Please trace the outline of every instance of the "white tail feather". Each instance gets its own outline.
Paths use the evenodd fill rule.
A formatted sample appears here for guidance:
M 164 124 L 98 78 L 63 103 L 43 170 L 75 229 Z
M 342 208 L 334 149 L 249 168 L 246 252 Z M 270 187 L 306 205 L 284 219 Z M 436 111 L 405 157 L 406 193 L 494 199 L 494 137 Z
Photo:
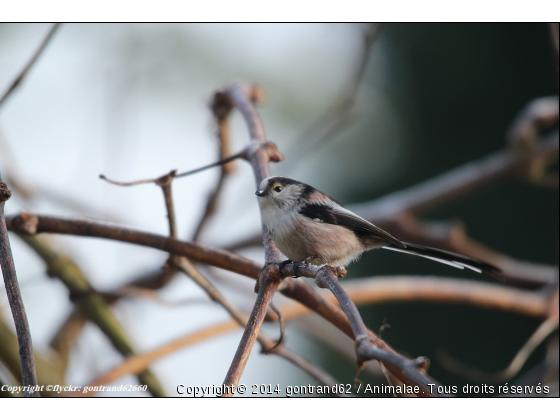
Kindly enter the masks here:
M 407 254 L 419 256 L 425 258 L 445 264 L 459 269 L 463 269 L 466 267 L 480 273 L 480 270 L 468 265 L 454 261 L 449 261 L 430 256 L 423 255 L 413 251 L 409 251 L 402 249 L 393 248 L 392 247 L 385 246 L 381 248 L 387 249 L 393 251 L 405 253 Z

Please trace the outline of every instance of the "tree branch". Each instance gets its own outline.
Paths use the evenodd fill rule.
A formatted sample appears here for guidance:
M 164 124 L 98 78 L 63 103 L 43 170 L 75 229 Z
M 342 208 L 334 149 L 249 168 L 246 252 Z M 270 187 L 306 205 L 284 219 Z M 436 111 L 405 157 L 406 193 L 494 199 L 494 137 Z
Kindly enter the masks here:
M 15 325 L 19 345 L 19 349 L 22 378 L 22 385 L 29 387 L 33 387 L 38 385 L 37 374 L 36 374 L 32 340 L 27 317 L 22 299 L 9 240 L 4 212 L 5 203 L 11 196 L 11 192 L 0 178 L 0 263 L 4 280 L 7 295 Z M 23 391 L 23 396 L 28 397 L 40 397 L 39 391 L 27 389 Z
M 14 377 L 18 384 L 22 383 L 15 378 L 21 378 L 22 376 L 18 338 L 5 323 L 0 314 L 0 364 L 4 365 Z M 35 349 L 34 356 L 38 381 L 39 385 L 57 384 L 62 386 L 65 382 L 64 377 L 65 368 L 58 363 L 58 359 L 54 360 L 50 360 Z M 48 397 L 60 395 L 58 392 L 43 388 L 41 391 L 42 396 Z
M 161 236 L 101 222 L 32 215 L 25 213 L 6 218 L 8 229 L 25 234 L 36 232 L 62 233 L 83 236 L 90 236 L 117 240 L 147 246 L 185 256 L 193 260 L 228 270 L 255 279 L 262 267 L 258 263 L 229 252 L 197 244 L 177 241 Z M 365 292 L 380 296 L 380 299 L 397 300 L 431 299 L 430 295 L 439 302 L 449 300 L 474 304 L 487 305 L 505 310 L 513 310 L 517 307 L 519 312 L 528 316 L 544 317 L 543 301 L 539 294 L 519 291 L 506 286 L 463 281 L 456 283 L 444 278 L 440 283 L 436 277 L 387 276 L 389 277 L 373 277 L 371 283 L 366 281 L 367 288 L 361 289 L 353 299 L 360 303 L 359 296 Z M 314 310 L 342 331 L 347 332 L 348 322 L 345 316 L 338 318 L 334 315 L 340 309 L 318 294 L 303 280 L 289 277 L 295 275 L 293 264 L 285 264 L 280 276 L 287 277 L 281 282 L 280 292 Z M 314 278 L 319 267 L 310 265 L 300 267 L 297 272 L 305 277 Z M 345 281 L 346 289 L 357 287 L 353 281 Z M 405 283 L 405 279 L 412 279 Z M 494 303 L 500 301 L 504 304 Z
M 382 276 L 377 277 L 345 281 L 344 286 L 351 299 L 358 305 L 368 305 L 399 301 L 419 301 L 466 304 L 507 311 L 537 318 L 546 319 L 550 307 L 556 304 L 543 294 L 516 290 L 503 285 L 486 284 L 475 281 L 421 276 Z M 158 359 L 188 346 L 235 329 L 239 324 L 231 320 L 185 336 L 151 351 L 128 357 L 117 367 L 95 379 L 90 385 L 95 386 L 110 383 L 127 374 L 135 374 L 144 369 Z M 303 299 L 299 299 L 300 305 L 294 302 L 285 304 L 280 308 L 287 321 L 309 314 L 311 310 L 323 314 Z M 288 288 L 297 288 L 296 284 L 306 283 L 301 280 L 287 277 L 281 284 L 282 292 L 288 297 L 293 297 L 293 293 L 286 293 Z M 329 306 L 338 301 L 333 294 L 317 295 Z M 332 321 L 333 316 L 324 317 L 353 339 L 352 328 L 342 328 Z M 328 315 L 338 311 L 342 314 L 348 327 L 349 323 L 339 306 L 333 306 L 334 310 Z M 388 351 L 393 350 L 380 339 L 378 344 Z M 281 275 L 290 274 L 293 268 L 291 264 L 287 264 L 288 272 Z M 316 268 L 309 268 L 313 273 L 317 272 Z M 303 266 L 298 272 L 307 268 Z
M 358 372 L 367 361 L 374 359 L 378 361 L 387 363 L 387 368 L 406 384 L 414 384 L 422 386 L 422 394 L 441 396 L 448 396 L 443 392 L 438 391 L 440 384 L 425 373 L 430 362 L 424 357 L 419 357 L 411 361 L 393 351 L 380 348 L 378 344 L 381 340 L 370 332 L 365 325 L 354 302 L 340 285 L 336 273 L 328 267 L 319 270 L 315 278 L 318 286 L 324 288 L 328 288 L 336 297 L 348 319 L 353 332 L 356 348 Z
M 259 87 L 246 83 L 240 83 L 231 86 L 215 94 L 213 103 L 214 115 L 219 115 L 220 110 L 235 107 L 240 111 L 246 122 L 249 131 L 250 143 L 246 150 L 245 158 L 251 163 L 257 185 L 265 178 L 270 176 L 269 161 L 279 161 L 283 159 L 282 155 L 277 151 L 276 147 L 266 142 L 263 126 L 254 106 L 255 102 L 262 102 L 264 98 L 264 93 Z M 250 353 L 259 333 L 263 321 L 273 296 L 282 279 L 278 275 L 278 270 L 269 270 L 267 265 L 272 262 L 279 261 L 283 256 L 273 243 L 266 228 L 263 223 L 262 232 L 265 254 L 265 268 L 260 272 L 258 280 L 258 295 L 234 358 L 223 384 L 229 389 L 234 389 L 238 384 L 247 362 Z M 223 396 L 233 396 L 229 392 Z
M 545 163 L 558 158 L 559 146 L 557 131 L 537 141 L 534 148 L 522 154 L 510 148 L 466 164 L 422 183 L 377 199 L 347 206 L 351 210 L 373 223 L 408 240 L 415 241 L 469 255 L 489 262 L 503 270 L 506 279 L 514 283 L 531 287 L 540 286 L 551 281 L 552 267 L 519 261 L 478 244 L 465 236 L 459 241 L 458 229 L 449 230 L 449 236 L 445 236 L 428 234 L 427 230 L 422 231 L 419 225 L 409 223 L 413 214 L 434 209 L 457 198 L 493 184 L 512 176 L 528 172 L 535 161 Z M 258 246 L 261 242 L 260 238 L 256 235 L 231 245 L 226 249 L 237 250 L 249 246 Z
M 80 269 L 70 258 L 57 252 L 42 238 L 20 234 L 21 238 L 41 257 L 47 266 L 47 273 L 53 277 L 58 277 L 70 292 L 70 298 L 79 306 L 92 322 L 96 324 L 111 342 L 114 348 L 125 357 L 134 354 L 134 349 L 125 331 L 101 295 L 94 290 L 89 281 Z M 148 386 L 148 391 L 154 396 L 165 396 L 163 389 L 154 375 L 151 371 L 147 370 L 138 374 L 139 381 Z
M 219 196 L 225 183 L 227 176 L 234 172 L 235 166 L 232 161 L 221 166 L 220 175 L 217 184 L 212 192 L 208 197 L 204 212 L 198 224 L 192 239 L 193 242 L 197 242 L 203 230 L 208 222 L 215 212 Z M 231 154 L 230 149 L 230 139 L 228 123 L 228 118 L 230 114 L 231 108 L 226 106 L 225 108 L 211 102 L 210 106 L 217 120 L 217 135 L 220 145 L 220 159 L 223 159 Z
M 210 298 L 215 302 L 221 305 L 241 326 L 246 327 L 247 323 L 247 317 L 227 300 L 211 282 L 199 272 L 191 262 L 186 257 L 170 254 L 168 261 L 168 265 L 176 268 L 188 276 L 203 289 Z M 323 385 L 331 386 L 336 383 L 333 378 L 298 355 L 286 348 L 278 348 L 278 344 L 261 333 L 256 337 L 263 346 L 263 351 L 275 353 L 293 363 L 300 368 L 314 377 L 320 380 L 327 380 Z M 173 172 L 169 176 L 165 176 L 157 180 L 155 183 L 161 187 L 164 196 L 169 224 L 169 235 L 171 239 L 176 239 L 177 235 L 175 213 L 173 201 L 172 190 Z
M 121 182 L 108 179 L 105 175 L 101 174 L 99 176 L 100 179 L 104 180 L 109 183 L 120 186 L 125 186 L 125 187 L 151 183 L 157 183 L 162 182 L 168 177 L 173 178 L 177 178 L 184 177 L 198 173 L 211 168 L 219 166 L 224 165 L 242 157 L 243 157 L 243 152 L 230 156 L 223 158 L 218 161 L 193 170 L 188 171 L 177 174 L 175 169 L 169 172 L 169 173 L 156 178 L 151 178 L 128 182 Z
M 44 39 L 27 64 L 8 88 L 6 92 L 2 96 L 0 99 L 0 107 L 7 98 L 18 86 L 23 80 L 44 50 L 47 45 L 60 25 L 60 23 L 55 23 L 51 28 Z
M 164 236 L 145 232 L 114 224 L 89 220 L 66 218 L 23 213 L 19 215 L 5 218 L 9 229 L 24 234 L 32 234 L 44 232 L 111 239 L 159 249 L 174 254 L 185 256 L 193 260 L 220 268 L 253 278 L 256 278 L 261 268 L 259 264 L 233 253 L 194 243 L 184 242 Z
M 102 237 L 150 246 L 172 253 L 184 255 L 198 261 L 245 275 L 251 278 L 256 278 L 261 268 L 259 264 L 231 253 L 196 244 L 185 243 L 160 236 L 125 228 L 120 226 L 90 221 L 76 220 L 23 214 L 26 216 L 8 217 L 8 225 L 11 229 L 29 233 L 42 231 Z M 411 280 L 406 286 L 392 280 L 393 287 L 386 283 L 387 296 L 397 299 L 412 299 L 416 296 L 423 299 L 433 299 L 441 301 L 452 299 L 477 305 L 480 300 L 481 305 L 512 310 L 517 310 L 530 316 L 542 316 L 546 311 L 543 307 L 543 301 L 538 294 L 516 291 L 506 286 L 496 285 L 485 285 L 473 282 L 462 286 L 448 288 L 443 286 L 450 282 L 424 284 L 419 282 L 415 289 L 416 280 Z M 295 274 L 293 264 L 285 264 L 279 276 L 285 277 L 280 286 L 281 293 L 301 303 L 316 312 L 350 337 L 355 336 L 343 311 L 326 298 L 318 294 L 304 280 L 291 278 Z M 298 274 L 311 278 L 316 278 L 319 267 L 310 265 L 298 268 Z M 404 371 L 387 362 L 386 366 L 399 380 L 407 381 Z M 391 350 L 383 340 L 377 339 L 376 344 L 380 349 Z M 359 302 L 359 297 L 365 292 L 361 291 L 352 297 Z M 494 290 L 512 291 L 513 293 L 493 293 Z M 402 288 L 407 287 L 414 291 L 412 295 Z M 266 268 L 277 270 L 275 263 Z M 502 289 L 484 289 L 489 286 Z M 376 337 L 373 333 L 369 332 L 370 337 Z M 341 272 L 336 275 L 343 276 Z
M 378 199 L 349 206 L 350 209 L 370 221 L 378 223 L 385 220 L 392 219 L 394 215 L 404 211 L 423 212 L 439 207 L 454 200 L 459 197 L 496 183 L 510 176 L 522 173 L 528 168 L 531 159 L 557 159 L 559 150 L 558 131 L 542 138 L 530 156 L 523 156 L 510 149 L 495 153 L 477 161 L 471 162 L 454 169 L 434 178 L 398 192 L 390 194 Z

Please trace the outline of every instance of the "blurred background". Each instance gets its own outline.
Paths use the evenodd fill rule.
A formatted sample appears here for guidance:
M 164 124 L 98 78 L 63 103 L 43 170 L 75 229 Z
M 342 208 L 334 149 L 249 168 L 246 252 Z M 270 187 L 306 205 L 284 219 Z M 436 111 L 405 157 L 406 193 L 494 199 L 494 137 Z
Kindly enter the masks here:
M 8 215 L 24 211 L 110 221 L 167 235 L 167 218 L 161 192 L 153 184 L 122 188 L 99 180 L 99 174 L 121 181 L 155 177 L 176 169 L 182 172 L 215 161 L 220 151 L 208 102 L 216 90 L 241 79 L 258 83 L 266 92 L 267 103 L 259 108 L 268 138 L 285 154 L 285 161 L 271 166 L 272 173 L 305 181 L 345 204 L 367 201 L 413 185 L 506 147 L 506 131 L 518 112 L 532 99 L 557 94 L 557 77 L 547 24 L 385 24 L 374 40 L 367 37 L 377 29 L 361 24 L 63 24 L 22 84 L 0 108 L 0 171 L 8 172 L 32 192 L 27 199 L 16 192 L 5 208 Z M 443 368 L 436 355 L 443 349 L 468 365 L 492 372 L 505 368 L 540 322 L 531 318 L 468 306 L 404 302 L 359 307 L 369 328 L 376 332 L 386 322 L 383 338 L 401 354 L 431 358 L 430 374 L 446 385 L 463 385 L 468 380 Z M 555 266 L 558 258 L 558 191 L 512 179 L 463 197 L 422 216 L 425 220 L 461 220 L 471 237 L 514 258 Z M 157 293 L 166 300 L 194 300 L 181 305 L 168 305 L 146 298 L 123 298 L 112 310 L 128 332 L 138 352 L 150 350 L 183 335 L 230 318 L 222 308 L 210 302 L 198 286 L 182 274 Z M 74 259 L 98 290 L 111 291 L 164 264 L 167 256 L 160 251 L 106 240 L 66 236 L 52 236 L 54 246 Z M 48 357 L 50 341 L 72 311 L 67 289 L 56 279 L 47 277 L 43 261 L 16 235 L 11 235 L 14 257 L 35 348 Z M 205 386 L 222 383 L 242 333 L 240 329 L 186 348 L 157 361 L 152 368 L 168 395 L 174 395 L 177 384 Z M 227 178 L 217 213 L 200 236 L 201 243 L 223 248 L 258 233 L 260 224 L 252 169 L 244 162 L 236 162 L 236 172 Z M 313 315 L 290 323 L 286 330 L 286 345 L 333 374 L 339 383 L 352 383 L 355 373 L 350 341 L 338 348 L 332 343 L 346 340 L 337 335 L 323 341 L 311 331 L 335 329 Z M 123 360 L 96 326 L 87 323 L 71 352 L 65 383 L 82 386 Z M 381 251 L 368 253 L 350 267 L 348 279 L 395 274 L 419 274 L 489 280 L 422 259 Z M 51 28 L 49 24 L 1 24 L 0 29 L 0 90 L 7 88 Z M 191 240 L 220 169 L 212 169 L 172 183 L 180 239 Z M 294 385 L 314 383 L 309 377 L 278 357 L 261 355 L 256 346 L 240 383 Z M 254 301 L 253 282 L 232 273 L 200 267 L 239 308 L 249 311 Z M 348 96 L 356 100 L 341 122 L 326 136 L 322 117 Z M 236 112 L 232 119 L 232 152 L 240 151 L 248 142 L 247 129 Z M 536 350 L 519 374 L 519 378 L 545 359 L 546 345 Z M 5 324 L 14 327 L 5 292 L 0 291 L 0 308 Z M 261 263 L 263 250 L 257 246 L 235 251 Z M 379 383 L 384 376 L 369 371 L 360 376 L 364 382 Z M 127 375 L 112 385 L 137 383 L 137 377 Z M 264 326 L 269 335 L 278 335 L 278 325 Z M 10 380 L 6 369 L 0 369 L 3 384 Z M 102 396 L 134 395 L 110 391 Z

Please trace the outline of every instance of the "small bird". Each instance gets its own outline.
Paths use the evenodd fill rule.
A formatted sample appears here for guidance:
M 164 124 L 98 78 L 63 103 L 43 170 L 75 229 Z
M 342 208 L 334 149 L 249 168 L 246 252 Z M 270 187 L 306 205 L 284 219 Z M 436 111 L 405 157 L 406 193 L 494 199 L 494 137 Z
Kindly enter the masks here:
M 357 259 L 365 251 L 381 248 L 420 256 L 461 269 L 467 268 L 480 273 L 484 272 L 493 276 L 499 276 L 500 270 L 492 265 L 471 257 L 427 246 L 416 244 L 401 240 L 346 209 L 329 196 L 306 184 L 289 178 L 275 176 L 264 179 L 255 193 L 259 200 L 262 220 L 279 250 L 292 261 L 300 264 L 307 263 L 322 265 L 345 266 Z

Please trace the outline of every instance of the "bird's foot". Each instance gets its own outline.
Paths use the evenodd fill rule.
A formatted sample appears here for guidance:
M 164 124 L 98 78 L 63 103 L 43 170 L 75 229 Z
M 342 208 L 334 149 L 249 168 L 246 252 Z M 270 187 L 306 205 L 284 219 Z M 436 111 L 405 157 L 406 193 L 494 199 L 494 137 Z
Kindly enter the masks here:
M 296 278 L 300 277 L 298 274 L 298 270 L 302 265 L 307 266 L 309 263 L 309 261 L 315 259 L 319 257 L 316 255 L 312 256 L 309 256 L 299 261 L 294 264 L 294 272 L 295 276 L 292 277 Z
M 293 261 L 289 259 L 288 259 L 279 263 L 279 271 L 281 272 L 287 264 L 289 264 L 293 263 Z

